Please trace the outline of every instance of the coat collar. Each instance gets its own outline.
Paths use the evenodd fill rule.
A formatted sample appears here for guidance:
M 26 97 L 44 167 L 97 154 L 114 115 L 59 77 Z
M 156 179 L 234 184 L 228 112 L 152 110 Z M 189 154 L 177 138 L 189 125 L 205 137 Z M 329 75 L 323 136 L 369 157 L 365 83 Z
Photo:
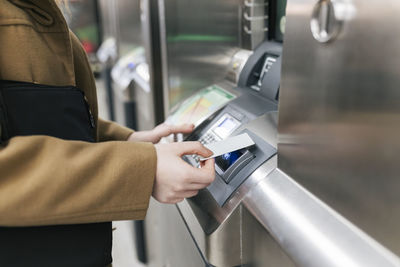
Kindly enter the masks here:
M 12 3 L 25 11 L 31 18 L 36 25 L 36 29 L 42 32 L 69 32 L 68 27 L 63 15 L 61 11 L 58 7 L 54 0 L 8 0 Z
M 3 46 L 3 35 L 0 39 L 0 45 L 3 51 L 9 51 L 10 57 L 22 62 L 28 61 L 24 66 L 30 66 L 30 68 L 22 68 L 26 73 L 23 75 L 20 70 L 16 71 L 11 71 L 7 74 L 2 74 L 9 79 L 54 85 L 76 85 L 74 58 L 74 54 L 69 29 L 61 11 L 53 0 L 0 0 L 0 24 L 5 25 L 23 25 L 32 27 L 34 32 L 27 31 L 26 35 L 32 34 L 36 37 L 32 45 L 23 46 L 41 50 L 42 55 L 51 55 L 59 65 L 58 66 L 63 69 L 63 73 L 48 74 L 48 63 L 35 57 L 31 58 L 28 51 L 18 51 L 19 46 L 13 46 L 4 41 Z M 25 34 L 22 29 L 19 34 Z M 6 27 L 4 32 L 8 32 Z

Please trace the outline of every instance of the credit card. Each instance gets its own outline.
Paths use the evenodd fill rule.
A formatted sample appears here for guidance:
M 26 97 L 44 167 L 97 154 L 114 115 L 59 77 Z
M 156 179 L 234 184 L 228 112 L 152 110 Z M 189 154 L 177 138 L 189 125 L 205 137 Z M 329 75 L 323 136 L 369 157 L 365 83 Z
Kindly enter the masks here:
M 199 157 L 199 160 L 202 161 L 212 158 L 214 158 L 230 152 L 242 149 L 254 145 L 255 143 L 247 133 L 244 133 L 239 135 L 227 138 L 227 139 L 213 143 L 205 145 L 205 146 L 213 152 L 213 156 L 207 158 Z

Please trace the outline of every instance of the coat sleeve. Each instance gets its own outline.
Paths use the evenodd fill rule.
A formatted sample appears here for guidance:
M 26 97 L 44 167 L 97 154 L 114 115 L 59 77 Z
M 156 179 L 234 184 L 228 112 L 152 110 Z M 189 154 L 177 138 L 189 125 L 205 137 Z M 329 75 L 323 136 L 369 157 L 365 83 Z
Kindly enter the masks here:
M 85 223 L 119 220 L 144 219 L 152 190 L 156 167 L 156 153 L 153 145 L 148 143 L 113 142 L 91 143 L 76 141 L 67 141 L 47 136 L 27 136 L 23 137 L 15 137 L 0 146 L 0 226 L 26 226 Z
M 126 127 L 120 125 L 114 122 L 109 121 L 99 118 L 98 121 L 98 140 L 99 142 L 110 141 L 126 141 L 128 138 L 134 131 Z

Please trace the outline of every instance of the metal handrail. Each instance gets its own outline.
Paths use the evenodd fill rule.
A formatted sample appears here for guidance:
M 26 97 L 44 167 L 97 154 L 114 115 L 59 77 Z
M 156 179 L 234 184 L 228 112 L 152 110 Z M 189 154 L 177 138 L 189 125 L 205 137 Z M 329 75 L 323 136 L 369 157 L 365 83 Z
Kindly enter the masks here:
M 377 266 L 400 267 L 400 258 L 384 247 L 320 200 L 296 182 L 289 176 L 279 169 L 275 169 L 256 185 L 252 189 L 243 200 L 243 204 L 253 215 L 269 232 L 291 258 L 297 266 L 318 267 L 322 266 L 341 267 L 373 267 Z

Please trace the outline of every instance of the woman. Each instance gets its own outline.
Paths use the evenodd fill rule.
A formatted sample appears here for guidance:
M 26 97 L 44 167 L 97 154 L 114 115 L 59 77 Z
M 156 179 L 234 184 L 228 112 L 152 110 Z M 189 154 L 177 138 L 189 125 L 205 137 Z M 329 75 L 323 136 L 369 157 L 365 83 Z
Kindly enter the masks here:
M 189 125 L 179 127 L 159 126 L 148 132 L 137 132 L 98 118 L 95 84 L 85 53 L 76 37 L 70 32 L 56 3 L 52 0 L 0 0 L 0 120 L 1 124 L 0 169 L 0 258 L 0 266 L 108 266 L 111 262 L 111 220 L 135 220 L 144 219 L 148 206 L 150 195 L 162 203 L 175 203 L 194 195 L 214 180 L 214 165 L 212 160 L 207 160 L 200 169 L 193 168 L 180 159 L 183 154 L 198 154 L 207 158 L 212 152 L 196 142 L 155 145 L 146 142 L 157 143 L 161 137 L 177 132 L 190 132 L 193 127 Z

